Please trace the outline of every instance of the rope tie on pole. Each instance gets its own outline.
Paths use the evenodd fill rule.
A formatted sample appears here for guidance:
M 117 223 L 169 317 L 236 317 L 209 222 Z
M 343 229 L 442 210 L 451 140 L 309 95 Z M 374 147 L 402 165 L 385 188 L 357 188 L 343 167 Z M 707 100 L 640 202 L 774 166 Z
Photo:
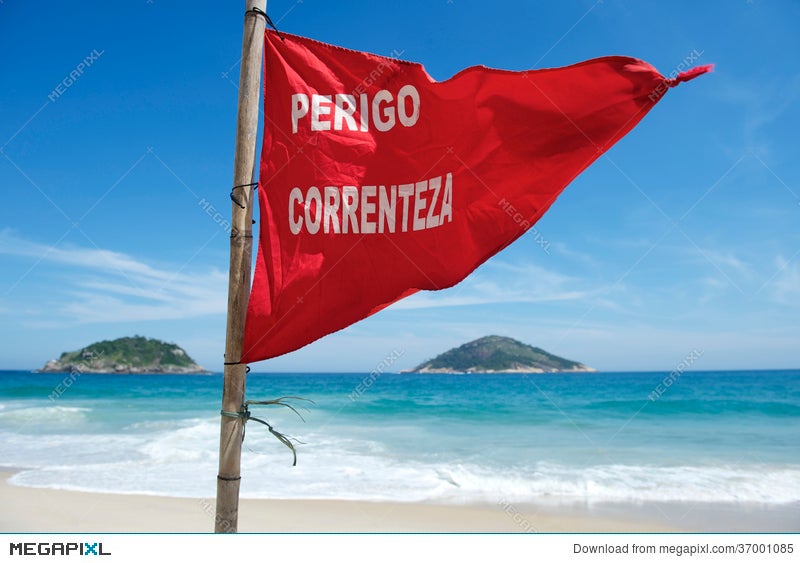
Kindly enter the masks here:
M 223 362 L 223 365 L 241 365 L 241 362 L 239 361 L 237 362 Z M 250 373 L 251 369 L 249 365 L 246 365 L 246 374 Z
M 271 28 L 275 30 L 281 41 L 285 41 L 285 39 L 272 21 L 268 14 L 257 7 L 254 7 L 246 13 L 251 12 L 260 15 L 264 17 L 266 22 Z
M 305 422 L 305 420 L 296 408 L 285 400 L 297 400 L 309 402 L 313 404 L 313 401 L 299 397 L 289 396 L 285 396 L 277 399 L 262 401 L 246 401 L 242 406 L 240 411 L 234 412 L 222 410 L 219 412 L 223 416 L 242 419 L 242 441 L 244 441 L 247 421 L 252 420 L 260 423 L 266 426 L 269 432 L 274 436 L 292 452 L 293 456 L 293 462 L 292 466 L 296 466 L 297 462 L 297 455 L 295 447 L 295 443 L 301 444 L 301 442 L 295 438 L 290 437 L 276 430 L 270 423 L 263 419 L 254 417 L 249 409 L 249 405 L 277 405 L 286 407 L 293 411 L 299 418 Z
M 242 209 L 245 209 L 245 206 L 236 198 L 234 194 L 235 190 L 246 187 L 254 187 L 256 190 L 258 186 L 258 182 L 252 182 L 254 183 L 249 183 L 237 185 L 233 187 L 230 193 L 230 198 L 236 205 Z

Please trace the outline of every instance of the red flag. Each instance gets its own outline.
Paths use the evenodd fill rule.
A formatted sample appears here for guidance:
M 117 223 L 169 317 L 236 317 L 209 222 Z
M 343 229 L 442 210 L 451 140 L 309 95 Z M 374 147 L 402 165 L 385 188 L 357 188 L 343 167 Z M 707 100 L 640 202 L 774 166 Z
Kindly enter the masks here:
M 443 82 L 435 82 L 419 64 L 354 51 L 287 34 L 266 31 L 264 135 L 259 184 L 260 236 L 255 276 L 246 317 L 243 362 L 253 362 L 290 352 L 366 317 L 419 290 L 436 290 L 454 285 L 529 229 L 545 212 L 568 183 L 641 120 L 668 88 L 711 69 L 705 66 L 667 79 L 642 60 L 608 56 L 561 68 L 516 73 L 474 66 Z

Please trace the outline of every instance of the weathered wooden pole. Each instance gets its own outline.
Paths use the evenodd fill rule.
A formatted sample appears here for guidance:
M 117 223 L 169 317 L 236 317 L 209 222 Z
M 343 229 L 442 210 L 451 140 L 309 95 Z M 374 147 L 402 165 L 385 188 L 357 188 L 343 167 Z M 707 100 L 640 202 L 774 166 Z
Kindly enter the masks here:
M 246 0 L 239 88 L 233 183 L 232 226 L 230 240 L 230 262 L 223 395 L 221 420 L 219 470 L 217 480 L 215 533 L 235 533 L 238 528 L 238 515 L 243 418 L 231 414 L 242 412 L 246 382 L 246 366 L 238 363 L 242 355 L 245 318 L 251 278 L 252 242 L 253 187 L 260 94 L 260 79 L 264 40 L 266 0 Z

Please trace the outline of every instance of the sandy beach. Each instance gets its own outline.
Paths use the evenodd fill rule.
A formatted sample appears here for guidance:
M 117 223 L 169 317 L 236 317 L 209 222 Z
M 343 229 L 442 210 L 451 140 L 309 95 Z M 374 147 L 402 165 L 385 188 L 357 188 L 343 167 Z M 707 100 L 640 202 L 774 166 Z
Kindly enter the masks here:
M 602 532 L 625 531 L 670 531 L 670 527 L 641 522 L 536 512 L 507 505 L 491 506 L 487 505 L 453 506 L 401 503 L 324 500 L 264 500 L 242 499 L 240 506 L 240 532 L 540 532 L 591 531 Z M 213 530 L 214 499 L 177 498 L 141 495 L 118 495 L 20 487 L 8 484 L 7 480 L 13 473 L 0 473 L 0 532 L 209 532 Z
M 278 500 L 242 499 L 240 506 L 240 532 L 636 532 L 705 531 L 798 531 L 798 512 L 796 507 L 783 511 L 733 510 L 729 507 L 666 505 L 655 507 L 626 505 L 589 508 L 559 509 L 515 506 L 510 504 L 486 505 L 454 505 L 326 500 Z M 14 486 L 6 482 L 13 472 L 0 473 L 0 532 L 209 532 L 213 530 L 214 498 L 181 498 L 141 495 L 124 495 L 68 491 Z

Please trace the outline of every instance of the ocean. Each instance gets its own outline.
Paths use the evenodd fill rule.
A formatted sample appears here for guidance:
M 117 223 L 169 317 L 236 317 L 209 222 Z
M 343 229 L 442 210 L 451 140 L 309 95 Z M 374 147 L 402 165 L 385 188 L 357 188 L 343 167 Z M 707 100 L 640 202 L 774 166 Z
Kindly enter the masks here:
M 253 406 L 251 412 L 297 440 L 298 464 L 293 468 L 291 453 L 260 424 L 249 422 L 243 448 L 241 494 L 244 498 L 343 499 L 451 503 L 578 503 L 717 502 L 800 508 L 800 370 L 772 371 L 533 374 L 249 374 L 247 399 L 261 400 L 290 395 L 311 399 L 313 403 L 294 402 L 306 421 L 284 408 Z M 18 471 L 10 481 L 16 485 L 70 490 L 214 498 L 218 458 L 219 412 L 222 376 L 47 374 L 0 370 L 0 466 Z

